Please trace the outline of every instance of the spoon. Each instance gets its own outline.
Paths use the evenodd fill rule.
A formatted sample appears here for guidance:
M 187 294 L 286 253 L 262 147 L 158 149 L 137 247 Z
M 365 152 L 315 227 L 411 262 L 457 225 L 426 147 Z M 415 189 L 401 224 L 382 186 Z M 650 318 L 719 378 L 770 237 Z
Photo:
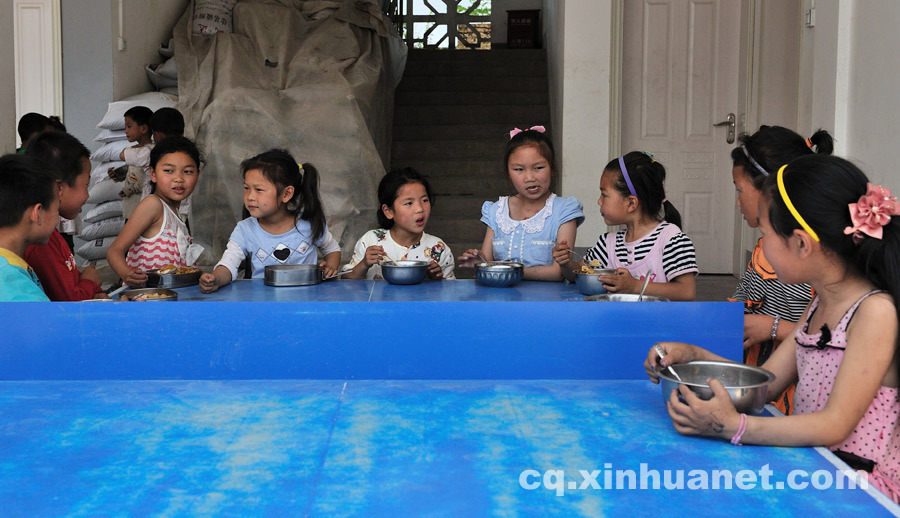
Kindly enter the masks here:
M 660 358 L 661 360 L 665 356 L 665 352 L 660 344 L 656 343 L 653 348 Z M 676 379 L 680 382 L 682 381 L 679 375 L 675 371 L 672 366 L 668 366 L 669 371 L 674 375 Z
M 341 271 L 337 273 L 327 277 L 324 277 L 322 281 L 327 280 L 339 277 L 341 276 L 352 272 L 352 270 L 347 270 L 345 271 Z
M 651 279 L 651 274 L 648 273 L 645 277 L 644 280 L 642 287 L 640 292 L 638 301 L 641 302 L 643 297 L 643 295 Z

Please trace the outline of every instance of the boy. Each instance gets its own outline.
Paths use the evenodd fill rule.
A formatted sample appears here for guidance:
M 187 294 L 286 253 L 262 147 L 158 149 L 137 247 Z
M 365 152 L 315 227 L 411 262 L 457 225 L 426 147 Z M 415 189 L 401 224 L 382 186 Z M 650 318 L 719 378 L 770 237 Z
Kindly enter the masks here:
M 76 218 L 88 198 L 88 186 L 91 171 L 90 154 L 86 147 L 69 133 L 54 131 L 42 133 L 32 140 L 25 154 L 36 159 L 44 165 L 46 169 L 57 174 L 60 201 L 59 212 L 62 217 L 71 220 Z M 95 298 L 109 298 L 101 289 L 101 276 L 92 265 L 79 272 L 72 252 L 61 233 L 54 230 L 47 245 L 33 245 L 28 247 L 24 256 L 25 261 L 32 266 L 49 298 L 54 301 L 77 301 Z
M 151 193 L 149 174 L 149 158 L 153 145 L 152 141 L 151 118 L 153 113 L 149 108 L 142 106 L 135 106 L 126 111 L 124 115 L 126 136 L 129 142 L 136 142 L 135 146 L 125 148 L 120 154 L 120 159 L 126 163 L 128 167 L 126 175 L 122 178 L 116 177 L 116 169 L 110 168 L 109 175 L 118 181 L 124 180 L 124 185 L 118 196 L 124 198 L 123 215 L 127 219 L 142 199 Z
M 47 171 L 33 157 L 20 155 L 7 155 L 0 158 L 0 302 L 23 301 L 50 301 L 42 289 L 37 276 L 23 259 L 27 246 L 33 244 L 46 244 L 54 231 L 59 218 L 59 189 L 54 175 Z

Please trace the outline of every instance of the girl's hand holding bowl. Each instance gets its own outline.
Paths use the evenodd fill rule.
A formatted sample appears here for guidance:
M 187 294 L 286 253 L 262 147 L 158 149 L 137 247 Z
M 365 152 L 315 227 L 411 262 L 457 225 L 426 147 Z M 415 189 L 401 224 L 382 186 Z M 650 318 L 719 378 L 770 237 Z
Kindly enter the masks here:
M 131 288 L 142 288 L 146 286 L 147 278 L 147 274 L 139 269 L 132 269 L 128 274 L 125 279 L 123 279 L 124 284 L 125 284 Z
M 323 279 L 330 277 L 336 274 L 338 270 L 329 266 L 325 261 L 319 263 L 322 273 Z
M 710 400 L 705 401 L 701 399 L 685 385 L 680 385 L 677 392 L 673 390 L 667 403 L 667 409 L 677 432 L 686 435 L 702 435 L 730 439 L 736 434 L 741 422 L 741 418 L 723 384 L 718 379 L 708 379 L 707 382 L 714 395 Z
M 628 270 L 624 268 L 617 268 L 615 273 L 610 275 L 602 275 L 598 277 L 609 293 L 638 293 L 642 284 L 642 281 L 634 278 Z

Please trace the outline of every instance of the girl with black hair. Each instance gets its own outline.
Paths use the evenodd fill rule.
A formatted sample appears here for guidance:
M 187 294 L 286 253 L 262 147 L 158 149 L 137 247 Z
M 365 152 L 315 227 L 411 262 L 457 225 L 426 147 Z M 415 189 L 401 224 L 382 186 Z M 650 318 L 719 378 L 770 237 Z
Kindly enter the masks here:
M 603 170 L 600 181 L 601 197 L 597 200 L 606 225 L 625 225 L 625 230 L 604 233 L 584 255 L 587 265 L 574 261 L 567 244 L 561 241 L 553 250 L 553 256 L 568 280 L 574 280 L 576 271 L 581 271 L 584 266 L 616 270 L 615 274 L 598 276 L 609 293 L 640 293 L 645 276 L 651 277 L 644 293 L 673 300 L 692 301 L 696 297 L 695 276 L 698 272 L 695 249 L 691 240 L 680 230 L 681 220 L 680 214 L 666 197 L 664 186 L 666 169 L 649 154 L 641 151 L 633 151 L 609 162 Z
M 794 415 L 782 417 L 748 416 L 738 413 L 720 381 L 708 380 L 715 397 L 704 402 L 684 386 L 670 396 L 667 405 L 676 430 L 684 434 L 698 434 L 730 439 L 733 444 L 746 443 L 783 446 L 827 446 L 853 468 L 868 471 L 868 482 L 898 502 L 900 498 L 900 447 L 897 349 L 900 285 L 900 202 L 887 189 L 871 184 L 858 168 L 842 158 L 810 154 L 796 159 L 765 179 L 758 217 L 764 253 L 783 282 L 810 284 L 816 293 L 796 327 L 792 338 L 782 343 L 763 366 L 777 377 L 768 387 L 767 400 L 774 400 L 796 380 Z M 697 360 L 724 360 L 706 350 L 689 344 L 669 342 L 661 344 L 666 354 L 660 360 L 651 348 L 644 365 L 651 380 L 658 382 L 657 368 Z
M 286 150 L 274 149 L 245 160 L 241 165 L 243 184 L 243 203 L 251 216 L 237 223 L 229 239 L 225 252 L 212 273 L 201 275 L 200 288 L 205 293 L 213 292 L 237 278 L 239 265 L 250 255 L 251 278 L 263 278 L 266 265 L 301 264 L 320 264 L 324 278 L 336 273 L 340 263 L 340 247 L 327 228 L 323 207 L 318 191 L 318 171 L 310 164 L 299 164 Z M 318 260 L 318 253 L 325 257 L 323 261 Z
M 380 228 L 368 231 L 356 243 L 351 261 L 343 267 L 349 279 L 381 278 L 381 261 L 421 260 L 429 262 L 428 277 L 434 280 L 455 279 L 454 269 L 455 263 L 449 247 L 438 237 L 425 233 L 425 228 L 431 213 L 434 197 L 430 185 L 425 177 L 411 167 L 388 172 L 381 180 L 378 187 L 378 198 L 380 205 L 377 217 Z

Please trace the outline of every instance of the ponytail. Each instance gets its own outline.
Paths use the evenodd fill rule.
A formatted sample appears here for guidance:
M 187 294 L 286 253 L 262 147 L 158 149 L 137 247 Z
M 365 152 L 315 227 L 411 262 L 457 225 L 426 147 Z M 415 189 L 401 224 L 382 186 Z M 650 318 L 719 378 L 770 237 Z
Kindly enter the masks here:
M 825 130 L 819 129 L 808 139 L 811 145 L 810 150 L 815 146 L 815 153 L 822 155 L 830 155 L 833 153 L 834 143 L 832 136 Z
M 616 189 L 625 197 L 634 195 L 640 203 L 641 211 L 648 216 L 656 220 L 664 220 L 681 228 L 682 219 L 679 212 L 666 197 L 664 186 L 666 171 L 662 164 L 653 159 L 652 155 L 641 151 L 632 151 L 622 156 L 622 162 L 627 171 L 623 172 L 618 158 L 614 159 L 607 164 L 604 170 L 609 171 L 620 172 L 619 177 L 615 183 Z M 631 188 L 625 178 L 626 173 L 631 183 Z
M 318 191 L 318 170 L 311 164 L 300 164 L 301 179 L 299 191 L 299 200 L 297 191 L 289 204 L 296 200 L 299 202 L 300 218 L 309 222 L 311 226 L 313 241 L 318 241 L 324 233 L 326 224 L 323 206 Z
M 738 140 L 738 147 L 732 150 L 731 155 L 733 166 L 740 167 L 756 189 L 762 189 L 767 177 L 774 175 L 782 165 L 786 164 L 799 157 L 813 154 L 830 155 L 833 150 L 833 139 L 827 131 L 819 129 L 808 139 L 785 127 L 762 125 L 756 133 L 750 134 L 741 134 Z

